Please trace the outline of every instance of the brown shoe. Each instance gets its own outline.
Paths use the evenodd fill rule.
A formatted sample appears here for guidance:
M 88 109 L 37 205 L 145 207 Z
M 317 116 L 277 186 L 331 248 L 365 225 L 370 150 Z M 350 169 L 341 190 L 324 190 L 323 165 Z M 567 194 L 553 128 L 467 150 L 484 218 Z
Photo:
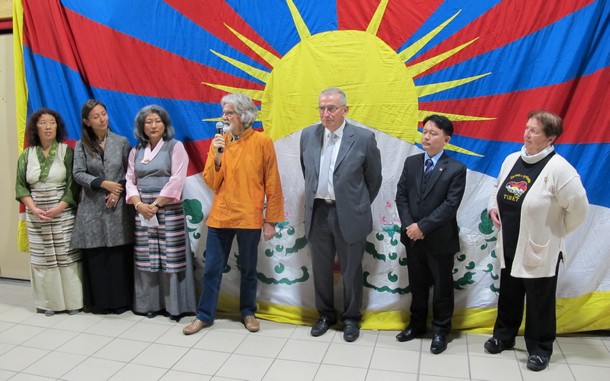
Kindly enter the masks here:
M 195 318 L 191 321 L 192 322 L 185 327 L 184 326 L 183 333 L 185 335 L 189 335 L 194 334 L 198 332 L 202 329 L 211 325 L 210 323 L 202 321 L 196 318 Z
M 260 322 L 256 319 L 254 315 L 248 315 L 243 318 L 243 322 L 245 326 L 246 329 L 251 332 L 258 332 L 260 329 Z

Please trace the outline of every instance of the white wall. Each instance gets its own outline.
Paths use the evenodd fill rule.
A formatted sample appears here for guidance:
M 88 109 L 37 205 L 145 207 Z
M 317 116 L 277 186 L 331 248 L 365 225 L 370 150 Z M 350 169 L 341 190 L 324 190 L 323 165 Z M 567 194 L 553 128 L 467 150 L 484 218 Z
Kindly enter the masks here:
M 15 178 L 17 157 L 18 153 L 17 144 L 16 110 L 13 53 L 13 34 L 0 34 L 0 198 L 1 202 L 0 207 L 0 277 L 24 279 L 29 279 L 29 254 L 18 252 L 17 245 L 18 203 L 15 199 Z

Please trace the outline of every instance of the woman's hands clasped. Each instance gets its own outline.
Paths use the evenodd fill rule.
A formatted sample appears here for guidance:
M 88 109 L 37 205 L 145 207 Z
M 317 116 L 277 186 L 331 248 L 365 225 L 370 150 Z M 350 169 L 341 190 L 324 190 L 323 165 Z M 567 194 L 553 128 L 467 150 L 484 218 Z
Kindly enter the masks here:
M 106 206 L 108 208 L 113 208 L 117 206 L 119 199 L 124 189 L 120 183 L 107 180 L 103 180 L 101 187 L 108 192 L 105 198 Z
M 155 216 L 158 210 L 159 209 L 151 204 L 150 204 L 143 203 L 138 206 L 138 211 L 146 220 L 150 220 L 153 216 Z

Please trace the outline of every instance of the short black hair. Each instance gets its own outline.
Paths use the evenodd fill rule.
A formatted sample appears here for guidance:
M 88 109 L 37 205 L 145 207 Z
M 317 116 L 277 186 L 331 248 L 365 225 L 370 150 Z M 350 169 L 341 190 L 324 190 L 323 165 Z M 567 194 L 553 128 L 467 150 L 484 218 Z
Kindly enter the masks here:
M 453 135 L 454 129 L 452 122 L 445 116 L 436 114 L 433 114 L 426 117 L 423 121 L 423 126 L 429 121 L 433 121 L 439 129 L 443 130 L 445 134 L 451 137 Z

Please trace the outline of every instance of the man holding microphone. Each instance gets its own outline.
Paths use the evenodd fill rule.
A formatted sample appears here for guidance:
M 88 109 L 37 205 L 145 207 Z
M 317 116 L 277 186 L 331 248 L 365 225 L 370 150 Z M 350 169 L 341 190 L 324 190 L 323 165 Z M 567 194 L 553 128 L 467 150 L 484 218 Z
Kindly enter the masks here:
M 195 319 L 182 330 L 185 335 L 193 334 L 213 324 L 223 272 L 229 256 L 233 240 L 236 235 L 239 249 L 239 261 L 241 274 L 240 285 L 240 310 L 245 328 L 251 332 L 257 332 L 260 328 L 260 323 L 255 317 L 256 305 L 258 245 L 262 231 L 265 240 L 271 239 L 275 234 L 275 224 L 284 220 L 283 194 L 274 146 L 270 137 L 251 128 L 256 119 L 258 110 L 250 98 L 242 94 L 230 94 L 223 97 L 221 101 L 223 123 L 229 124 L 230 132 L 223 134 L 216 134 L 212 142 L 203 173 L 204 182 L 214 191 L 213 202 L 207 222 L 208 227 L 203 288 Z

